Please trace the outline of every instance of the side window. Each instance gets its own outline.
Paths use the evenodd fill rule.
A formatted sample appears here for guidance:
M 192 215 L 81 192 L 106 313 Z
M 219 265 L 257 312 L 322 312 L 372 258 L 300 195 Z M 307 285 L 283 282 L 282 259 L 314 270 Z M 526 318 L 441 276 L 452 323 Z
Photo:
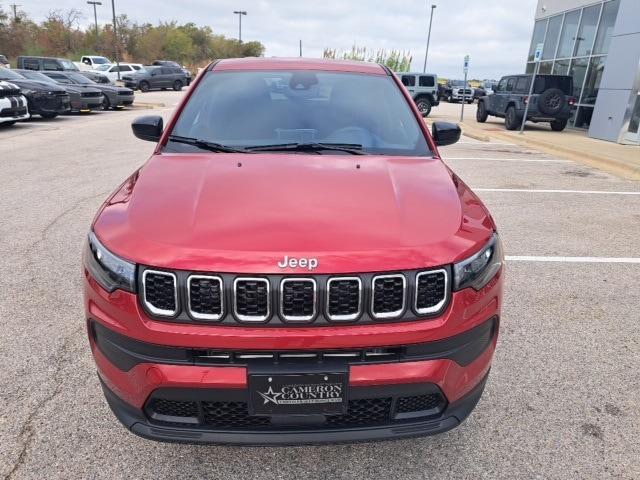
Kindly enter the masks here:
M 506 91 L 511 92 L 513 91 L 515 87 L 516 80 L 513 76 L 512 78 L 509 78 L 507 83 L 506 90 Z
M 24 68 L 30 70 L 39 70 L 39 61 L 35 59 L 25 59 L 23 63 L 24 63 Z
M 43 69 L 46 70 L 57 71 L 61 71 L 63 67 L 59 65 L 57 61 L 53 60 L 49 60 L 45 59 L 44 61 L 43 59 Z
M 140 70 L 141 67 L 136 65 L 135 66 L 134 64 L 133 69 L 137 71 Z
M 424 75 L 419 77 L 419 86 L 422 87 L 434 87 L 435 85 L 435 81 L 434 77 L 430 76 L 424 76 Z
M 528 77 L 520 77 L 517 79 L 516 88 L 516 92 L 519 93 L 527 93 L 528 91 Z
M 128 66 L 121 65 L 120 68 L 120 72 L 127 72 L 131 71 L 130 67 Z
M 498 84 L 497 89 L 498 92 L 502 92 L 506 91 L 507 78 L 502 78 Z
M 412 87 L 415 86 L 415 76 L 409 75 L 403 75 L 401 78 L 401 80 L 404 86 Z
M 158 69 L 159 73 L 163 75 L 171 74 L 172 72 L 170 68 L 164 67 L 160 67 L 162 68 Z

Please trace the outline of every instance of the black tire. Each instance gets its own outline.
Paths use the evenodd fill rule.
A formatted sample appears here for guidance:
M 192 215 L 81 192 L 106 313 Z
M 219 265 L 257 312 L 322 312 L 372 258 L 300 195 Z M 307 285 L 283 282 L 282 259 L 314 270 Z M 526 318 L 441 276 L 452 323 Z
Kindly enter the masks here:
M 150 86 L 148 82 L 144 81 L 141 81 L 139 84 L 139 88 L 141 92 L 147 92 L 150 90 Z
M 104 95 L 104 97 L 102 103 L 102 107 L 105 111 L 110 109 L 111 107 L 110 101 L 107 95 Z
M 43 112 L 45 113 L 40 113 L 40 116 L 45 119 L 52 119 L 58 116 L 58 114 L 57 113 L 49 112 Z
M 472 104 L 474 102 L 473 98 L 472 100 L 468 100 L 467 102 L 468 104 Z
M 15 121 L 9 121 L 11 122 L 6 122 L 0 123 L 0 128 L 7 127 L 14 125 L 17 122 Z
M 538 96 L 538 108 L 541 113 L 548 115 L 556 115 L 565 107 L 567 100 L 562 90 L 555 88 L 550 88 Z
M 478 104 L 476 114 L 476 118 L 477 122 L 481 123 L 485 123 L 488 117 L 488 113 L 486 109 L 485 105 L 483 101 L 479 101 Z
M 567 125 L 568 121 L 568 119 L 557 119 L 550 122 L 551 129 L 554 131 L 559 132 L 564 130 Z
M 521 122 L 517 116 L 515 108 L 511 105 L 507 110 L 505 116 L 505 126 L 507 130 L 516 130 L 521 126 Z
M 432 104 L 431 100 L 427 97 L 419 97 L 416 101 L 416 105 L 418 109 L 423 117 L 427 117 L 430 113 L 432 108 Z
M 173 84 L 173 90 L 176 91 L 181 91 L 183 87 L 183 83 L 179 80 L 176 80 Z
M 448 103 L 454 103 L 454 101 L 452 95 L 449 95 L 447 99 Z

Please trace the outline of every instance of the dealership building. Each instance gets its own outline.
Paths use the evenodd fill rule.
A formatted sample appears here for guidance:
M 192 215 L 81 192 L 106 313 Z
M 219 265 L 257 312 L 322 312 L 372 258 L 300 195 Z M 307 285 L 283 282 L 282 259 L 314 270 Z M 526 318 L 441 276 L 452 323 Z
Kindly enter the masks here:
M 539 73 L 566 75 L 573 76 L 575 104 L 569 125 L 576 128 L 587 129 L 590 137 L 619 143 L 639 145 L 640 139 L 640 0 L 539 0 L 536 9 L 535 23 L 527 63 L 527 73 L 535 71 L 533 60 L 536 47 L 540 42 L 544 45 L 539 69 Z

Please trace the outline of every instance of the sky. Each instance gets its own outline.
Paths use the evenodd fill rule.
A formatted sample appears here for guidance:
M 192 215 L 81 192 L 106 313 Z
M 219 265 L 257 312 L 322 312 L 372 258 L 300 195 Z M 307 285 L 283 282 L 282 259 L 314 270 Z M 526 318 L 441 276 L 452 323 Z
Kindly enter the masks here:
M 300 39 L 303 44 L 303 56 L 319 58 L 326 47 L 347 50 L 355 44 L 374 51 L 380 49 L 409 51 L 413 57 L 412 70 L 422 71 L 428 29 L 430 5 L 435 4 L 427 71 L 448 78 L 462 78 L 463 57 L 470 54 L 469 78 L 489 79 L 523 72 L 533 26 L 536 0 L 351 0 L 181 0 L 115 0 L 117 14 L 126 13 L 133 21 L 154 23 L 175 20 L 179 23 L 192 22 L 199 26 L 208 25 L 217 33 L 233 38 L 238 36 L 238 16 L 233 14 L 233 10 L 245 10 L 249 14 L 242 19 L 243 41 L 259 40 L 266 46 L 265 56 L 298 56 Z M 7 12 L 9 3 L 21 3 L 20 9 L 39 22 L 51 10 L 76 8 L 82 12 L 81 27 L 90 26 L 93 21 L 93 9 L 85 0 L 58 0 L 54 3 L 44 0 L 0 0 L 0 4 Z M 111 22 L 110 0 L 102 0 L 103 5 L 98 7 L 98 24 Z

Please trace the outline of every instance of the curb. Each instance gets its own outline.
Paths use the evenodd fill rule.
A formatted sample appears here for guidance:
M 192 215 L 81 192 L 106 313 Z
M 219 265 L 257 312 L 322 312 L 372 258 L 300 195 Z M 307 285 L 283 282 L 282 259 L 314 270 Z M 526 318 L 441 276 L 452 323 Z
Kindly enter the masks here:
M 640 163 L 632 163 L 615 157 L 600 155 L 582 151 L 577 151 L 567 147 L 555 145 L 543 141 L 512 134 L 497 132 L 484 133 L 484 130 L 476 128 L 465 123 L 462 123 L 463 135 L 473 138 L 484 137 L 488 139 L 492 138 L 535 149 L 550 154 L 563 157 L 610 173 L 625 179 L 640 180 Z M 638 148 L 631 145 L 630 148 Z

